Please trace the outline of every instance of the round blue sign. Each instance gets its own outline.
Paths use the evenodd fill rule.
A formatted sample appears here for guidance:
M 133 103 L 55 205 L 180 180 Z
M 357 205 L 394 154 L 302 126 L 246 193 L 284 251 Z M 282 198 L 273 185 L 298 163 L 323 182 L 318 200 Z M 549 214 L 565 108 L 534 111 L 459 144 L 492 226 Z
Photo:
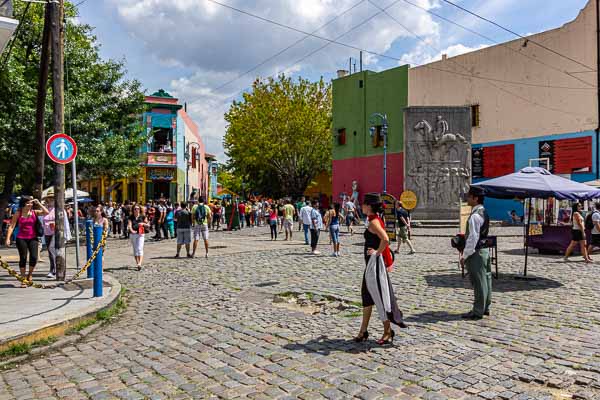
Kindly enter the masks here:
M 65 164 L 73 161 L 77 154 L 77 146 L 74 140 L 68 135 L 60 133 L 54 135 L 49 138 L 46 144 L 46 150 L 49 157 L 56 163 Z

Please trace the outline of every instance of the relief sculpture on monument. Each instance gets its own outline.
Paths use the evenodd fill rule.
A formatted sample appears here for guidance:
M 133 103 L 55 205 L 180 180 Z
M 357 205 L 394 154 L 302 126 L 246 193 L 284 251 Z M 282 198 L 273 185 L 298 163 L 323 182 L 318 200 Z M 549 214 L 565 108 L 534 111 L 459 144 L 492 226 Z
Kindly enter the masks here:
M 471 120 L 469 107 L 410 107 L 405 109 L 405 165 L 406 175 L 404 189 L 416 192 L 418 199 L 417 208 L 412 212 L 415 219 L 458 219 L 460 195 L 466 191 L 471 181 Z

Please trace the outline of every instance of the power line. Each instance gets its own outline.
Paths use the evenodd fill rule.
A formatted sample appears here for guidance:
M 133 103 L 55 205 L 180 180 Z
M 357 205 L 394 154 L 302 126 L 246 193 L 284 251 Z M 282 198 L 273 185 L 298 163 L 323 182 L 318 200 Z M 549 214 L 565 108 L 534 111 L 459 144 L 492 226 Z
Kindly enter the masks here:
M 532 43 L 540 47 L 561 57 L 571 61 L 588 69 L 594 72 L 594 68 L 550 48 L 536 41 L 526 37 L 518 33 L 495 22 L 457 4 L 449 0 L 441 0 L 446 3 L 451 5 L 477 18 L 487 22 L 511 34 L 523 39 L 527 39 L 531 43 Z
M 288 50 L 306 40 L 310 35 L 306 35 L 301 38 L 258 64 L 244 72 L 238 75 L 234 78 L 220 85 L 214 89 L 211 89 L 211 91 L 218 91 L 224 87 L 228 85 L 242 77 L 254 71 L 262 66 L 268 62 L 274 59 Z M 313 31 L 312 33 L 314 34 L 332 23 L 336 20 L 354 9 L 366 1 L 367 0 L 361 0 L 341 13 L 337 15 L 333 18 Z
M 478 36 L 495 44 L 503 47 L 510 51 L 520 55 L 556 71 L 563 73 L 574 79 L 575 79 L 595 89 L 595 85 L 573 75 L 576 73 L 566 71 L 544 62 L 537 58 L 531 56 L 515 49 L 506 43 L 500 43 L 494 39 L 443 16 L 436 13 L 426 8 L 407 0 L 401 0 L 406 3 L 424 11 L 442 20 L 459 27 L 464 30 Z M 589 71 L 576 72 L 579 73 L 589 73 Z M 565 87 L 556 87 L 560 89 Z
M 346 43 L 340 42 L 336 39 L 331 39 L 290 26 L 255 14 L 220 2 L 216 0 L 206 0 L 243 14 L 275 25 L 287 29 L 303 33 L 306 37 L 311 36 L 325 41 L 329 44 L 335 44 L 374 55 L 400 62 L 405 62 L 403 59 L 360 48 Z M 491 78 L 471 74 L 467 74 L 476 79 L 490 80 L 505 83 L 520 85 L 541 87 L 545 88 L 568 89 L 578 90 L 586 88 L 569 88 L 562 86 L 557 86 L 537 84 L 519 81 L 514 81 Z M 295 63 L 297 64 L 327 46 L 324 46 L 312 52 Z M 454 71 L 438 69 L 443 72 L 465 76 L 465 74 L 458 73 Z M 402 27 L 414 36 L 416 35 L 401 24 Z M 417 35 L 417 38 L 428 45 L 429 45 L 425 40 Z M 386 10 L 398 2 L 395 2 L 383 9 Z M 356 26 L 355 28 L 374 17 L 374 15 L 367 20 Z M 417 66 L 422 66 L 422 64 L 415 62 L 411 62 Z M 372 3 L 374 5 L 381 10 L 379 6 Z M 436 69 L 434 66 L 428 68 Z M 344 34 L 337 37 L 344 36 Z M 590 83 L 584 82 L 588 85 Z M 236 94 L 240 92 L 239 90 Z
M 18 35 L 20 32 L 22 26 L 24 25 L 23 20 L 27 14 L 31 5 L 31 3 L 27 3 L 24 9 L 19 18 L 19 23 L 14 33 L 10 42 L 10 46 L 4 56 L 2 64 L 4 64 L 8 62 L 15 43 L 17 40 Z
M 205 0 L 221 6 L 252 17 L 286 29 L 294 31 L 329 42 L 337 44 L 357 51 L 361 51 L 377 56 L 397 61 L 401 61 L 394 57 L 387 56 L 387 55 L 372 51 L 360 48 L 356 46 L 345 43 L 335 41 L 326 37 L 322 36 L 297 28 L 266 18 L 232 6 L 222 3 L 216 0 Z
M 569 115 L 575 115 L 586 116 L 582 114 L 578 114 L 559 109 L 557 109 L 538 103 L 535 101 L 510 91 L 493 83 L 489 80 L 486 80 L 486 82 L 501 91 L 511 95 L 529 103 L 537 106 L 543 108 L 553 111 L 563 113 Z M 398 20 L 386 11 L 382 9 L 371 0 L 367 0 L 376 7 L 380 9 L 391 19 L 408 32 L 426 45 L 438 52 L 440 51 L 429 43 L 419 35 L 412 31 Z M 468 71 L 468 68 L 450 58 L 448 61 Z M 431 68 L 436 70 L 440 70 L 429 65 L 421 65 L 426 68 Z M 467 74 L 471 77 L 475 77 L 472 74 Z M 441 71 L 447 72 L 451 71 L 445 70 Z

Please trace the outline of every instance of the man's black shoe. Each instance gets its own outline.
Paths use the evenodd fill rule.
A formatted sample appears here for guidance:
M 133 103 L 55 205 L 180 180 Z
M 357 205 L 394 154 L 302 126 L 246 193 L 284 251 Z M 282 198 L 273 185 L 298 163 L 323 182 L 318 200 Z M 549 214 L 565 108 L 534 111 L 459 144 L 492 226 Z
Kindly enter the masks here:
M 462 316 L 463 319 L 474 320 L 480 320 L 484 317 L 480 316 L 479 316 L 471 312 L 468 313 L 463 315 Z

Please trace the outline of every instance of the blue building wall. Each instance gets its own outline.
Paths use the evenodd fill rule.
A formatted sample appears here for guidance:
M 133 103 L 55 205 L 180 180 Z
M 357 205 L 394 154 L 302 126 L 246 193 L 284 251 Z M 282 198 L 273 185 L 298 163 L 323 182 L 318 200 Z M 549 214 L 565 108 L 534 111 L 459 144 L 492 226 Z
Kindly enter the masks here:
M 510 144 L 514 144 L 515 154 L 515 172 L 525 167 L 529 166 L 529 160 L 535 158 L 539 158 L 539 142 L 545 140 L 554 140 L 576 138 L 592 136 L 592 171 L 587 173 L 577 173 L 570 176 L 572 180 L 580 182 L 586 182 L 596 179 L 597 152 L 596 135 L 595 131 L 583 131 L 583 132 L 560 134 L 535 137 L 531 138 L 492 142 L 480 144 L 474 144 L 472 148 L 482 148 Z M 485 205 L 491 219 L 496 220 L 509 220 L 508 215 L 511 210 L 516 210 L 518 215 L 523 215 L 523 204 L 518 201 L 510 200 L 486 199 Z M 485 181 L 490 178 L 473 179 L 474 183 Z

